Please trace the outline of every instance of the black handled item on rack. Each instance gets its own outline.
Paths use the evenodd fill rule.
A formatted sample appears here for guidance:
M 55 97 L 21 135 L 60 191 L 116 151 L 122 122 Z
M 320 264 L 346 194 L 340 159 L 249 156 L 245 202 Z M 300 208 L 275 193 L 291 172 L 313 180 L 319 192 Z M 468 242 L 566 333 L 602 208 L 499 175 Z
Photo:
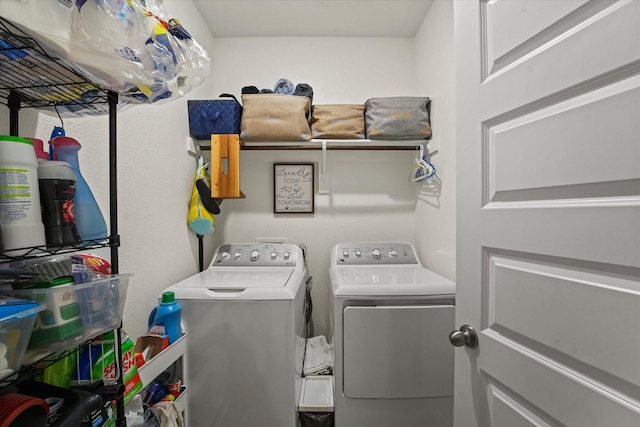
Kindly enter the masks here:
M 8 392 L 19 393 L 45 400 L 49 405 L 48 419 L 47 426 L 52 427 L 77 427 L 81 424 L 83 420 L 93 412 L 100 411 L 103 406 L 103 397 L 96 392 L 77 389 L 64 388 L 32 380 L 24 380 L 4 391 Z M 111 389 L 104 395 L 104 402 L 111 403 L 112 398 L 116 400 L 118 393 L 116 389 Z M 124 392 L 124 386 L 121 385 L 122 393 Z M 15 427 L 11 423 L 10 426 Z

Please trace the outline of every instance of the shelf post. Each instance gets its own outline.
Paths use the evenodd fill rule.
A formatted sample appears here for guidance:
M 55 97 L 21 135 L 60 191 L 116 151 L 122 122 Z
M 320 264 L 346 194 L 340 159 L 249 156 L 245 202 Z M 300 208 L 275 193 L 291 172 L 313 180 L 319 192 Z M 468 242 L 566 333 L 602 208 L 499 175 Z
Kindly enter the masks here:
M 9 134 L 12 136 L 19 136 L 19 110 L 21 105 L 20 98 L 14 91 L 11 91 L 7 99 L 7 103 L 9 110 L 10 115 L 9 118 Z
M 115 244 L 111 244 L 111 259 L 112 273 L 117 274 L 119 270 L 118 248 L 119 244 L 117 210 L 117 116 L 118 94 L 110 90 L 108 93 L 109 117 L 109 186 L 110 208 L 110 241 L 116 240 Z M 116 369 L 119 374 L 117 384 L 122 386 L 123 382 L 122 351 L 121 324 L 114 333 L 114 345 Z M 126 418 L 124 410 L 124 399 L 120 398 L 117 402 L 116 415 L 116 427 L 126 427 Z
M 110 229 L 111 251 L 111 257 L 112 273 L 115 274 L 119 273 L 119 264 L 118 251 L 119 243 L 118 228 L 117 205 L 117 116 L 118 94 L 109 90 L 108 94 L 109 116 L 109 186 L 110 208 Z

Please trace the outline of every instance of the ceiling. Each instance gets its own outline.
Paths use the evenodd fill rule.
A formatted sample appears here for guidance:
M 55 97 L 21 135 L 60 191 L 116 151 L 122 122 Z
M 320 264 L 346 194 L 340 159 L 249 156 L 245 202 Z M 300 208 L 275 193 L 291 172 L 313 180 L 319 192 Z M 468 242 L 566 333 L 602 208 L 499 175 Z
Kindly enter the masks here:
M 308 37 L 317 36 L 344 37 L 413 37 L 419 28 L 433 0 L 204 0 L 193 0 L 197 8 L 201 13 L 214 37 Z

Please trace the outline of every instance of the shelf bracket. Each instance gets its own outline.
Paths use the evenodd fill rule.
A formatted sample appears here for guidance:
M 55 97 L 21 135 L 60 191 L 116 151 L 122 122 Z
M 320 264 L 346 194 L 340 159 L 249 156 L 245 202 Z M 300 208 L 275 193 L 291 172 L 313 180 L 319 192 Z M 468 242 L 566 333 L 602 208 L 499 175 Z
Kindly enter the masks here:
M 322 139 L 321 143 L 322 155 L 321 162 L 319 170 L 319 177 L 318 194 L 330 194 L 329 176 L 327 172 L 327 141 Z

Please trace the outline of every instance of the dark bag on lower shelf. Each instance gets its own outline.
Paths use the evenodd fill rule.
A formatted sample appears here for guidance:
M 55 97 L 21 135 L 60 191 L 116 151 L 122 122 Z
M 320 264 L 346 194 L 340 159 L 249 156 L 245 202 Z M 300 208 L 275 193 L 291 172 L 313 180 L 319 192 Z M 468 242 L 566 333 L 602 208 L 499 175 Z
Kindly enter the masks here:
M 365 109 L 366 136 L 370 139 L 395 140 L 416 140 L 427 139 L 431 137 L 430 114 L 430 97 L 388 97 L 386 98 L 372 98 L 366 101 Z
M 195 138 L 209 140 L 211 134 L 239 134 L 242 109 L 241 105 L 233 95 L 226 94 L 222 94 L 219 99 L 209 100 L 188 100 L 188 107 L 190 134 Z

